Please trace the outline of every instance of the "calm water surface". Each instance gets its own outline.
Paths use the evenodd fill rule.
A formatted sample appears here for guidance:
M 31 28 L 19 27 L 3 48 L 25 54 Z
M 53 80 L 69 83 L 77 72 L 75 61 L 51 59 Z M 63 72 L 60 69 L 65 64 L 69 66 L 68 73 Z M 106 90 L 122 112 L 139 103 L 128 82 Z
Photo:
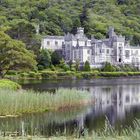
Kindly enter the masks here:
M 0 119 L 0 130 L 3 132 L 7 131 L 14 132 L 19 132 L 19 136 L 22 133 L 32 135 L 38 134 L 39 135 L 49 136 L 54 135 L 58 133 L 64 133 L 71 134 L 78 130 L 78 129 L 83 127 L 89 131 L 90 134 L 93 130 L 97 131 L 105 127 L 106 120 L 114 127 L 120 131 L 124 128 L 129 126 L 133 126 L 132 122 L 136 119 L 140 119 L 140 79 L 136 78 L 132 79 L 124 79 L 107 79 L 85 80 L 49 80 L 37 81 L 33 80 L 29 81 L 17 81 L 22 84 L 24 89 L 30 89 L 42 91 L 48 91 L 53 92 L 60 88 L 71 88 L 69 89 L 75 88 L 81 90 L 87 90 L 92 94 L 95 101 L 95 105 L 90 106 L 78 109 L 73 109 L 61 112 L 52 112 L 40 114 L 25 115 L 21 117 L 15 118 L 6 118 Z

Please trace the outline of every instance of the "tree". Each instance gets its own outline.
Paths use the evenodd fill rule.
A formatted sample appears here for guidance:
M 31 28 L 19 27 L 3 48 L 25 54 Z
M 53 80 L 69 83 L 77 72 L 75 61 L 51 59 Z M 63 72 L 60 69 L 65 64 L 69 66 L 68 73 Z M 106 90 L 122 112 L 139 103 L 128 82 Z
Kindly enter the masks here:
M 39 65 L 43 66 L 43 68 L 49 67 L 51 64 L 51 57 L 50 52 L 46 49 L 42 49 L 40 52 L 40 54 L 38 60 L 38 66 L 41 66 Z
M 5 32 L 13 38 L 13 39 L 17 39 L 23 41 L 27 46 L 28 47 L 32 41 L 32 39 L 36 33 L 36 30 L 34 26 L 32 26 L 34 25 L 25 20 L 14 20 L 11 22 L 11 26 L 10 24 L 11 28 Z
M 77 27 L 81 27 L 81 25 L 80 18 L 76 18 L 73 22 L 73 27 L 71 33 L 76 34 L 77 32 Z
M 12 69 L 35 69 L 37 64 L 35 59 L 35 55 L 31 52 L 26 49 L 25 44 L 20 41 L 15 40 L 11 39 L 8 35 L 1 31 L 0 32 L 0 77 L 4 77 L 7 72 Z
M 80 66 L 80 62 L 78 58 L 75 63 L 75 67 L 76 71 L 78 71 Z
M 39 52 L 40 46 L 41 46 L 40 41 L 41 43 L 41 38 L 40 36 L 36 34 L 36 30 L 35 25 L 30 23 L 25 20 L 15 20 L 17 21 L 13 21 L 10 26 L 12 26 L 8 29 L 7 29 L 6 33 L 11 37 L 14 39 L 20 40 L 26 44 L 26 48 L 33 51 L 38 55 L 37 52 Z
M 59 66 L 66 71 L 70 70 L 70 69 L 69 65 L 65 63 L 64 59 L 62 57 L 62 61 L 61 59 Z
M 62 59 L 61 55 L 56 51 L 54 51 L 51 56 L 51 60 L 53 65 L 57 65 L 61 63 L 60 62 Z
M 87 60 L 84 65 L 84 71 L 90 71 L 90 64 Z
M 71 59 L 68 63 L 68 64 L 70 68 L 71 71 L 73 63 Z

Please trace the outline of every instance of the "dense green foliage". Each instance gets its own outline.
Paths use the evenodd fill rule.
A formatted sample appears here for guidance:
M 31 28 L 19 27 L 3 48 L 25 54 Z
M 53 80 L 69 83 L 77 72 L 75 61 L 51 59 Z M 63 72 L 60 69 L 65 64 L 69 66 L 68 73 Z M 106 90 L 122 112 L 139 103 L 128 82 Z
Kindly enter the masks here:
M 111 65 L 110 63 L 106 62 L 104 68 L 103 66 L 102 71 L 111 72 L 116 71 L 116 68 Z
M 0 89 L 5 89 L 16 90 L 21 88 L 21 86 L 15 82 L 5 79 L 1 79 L 3 80 L 0 80 Z
M 84 71 L 90 71 L 90 64 L 87 60 L 84 65 Z
M 124 72 L 135 72 L 139 71 L 139 68 L 136 67 L 132 65 L 125 64 L 121 64 L 116 66 L 117 65 L 112 65 L 108 62 L 105 63 L 105 64 L 100 70 L 104 72 L 115 72 L 119 71 Z
M 43 48 L 40 52 L 40 53 L 38 57 L 38 67 L 39 69 L 43 69 L 50 66 L 51 64 L 51 55 L 48 50 L 44 49 Z
M 35 55 L 31 52 L 29 51 L 25 48 L 25 44 L 20 41 L 15 40 L 11 38 L 7 35 L 4 32 L 0 31 L 0 77 L 3 77 L 9 70 L 13 69 L 17 70 L 15 69 L 23 68 L 25 69 L 32 68 L 32 69 L 36 67 Z
M 64 60 L 63 61 L 61 54 L 60 56 L 59 52 L 56 51 L 52 52 L 51 50 L 43 49 L 42 49 L 38 52 L 40 52 L 37 59 L 38 63 L 38 65 L 37 65 L 39 70 L 42 70 L 50 67 L 52 71 L 55 70 L 55 67 L 53 66 L 60 65 L 60 67 L 66 69 L 66 66 Z
M 39 40 L 41 39 L 39 34 L 44 35 L 44 34 L 53 35 L 61 35 L 69 31 L 75 33 L 76 27 L 81 26 L 85 27 L 85 31 L 88 36 L 94 34 L 96 38 L 105 38 L 108 26 L 114 26 L 118 34 L 124 34 L 127 38 L 131 40 L 131 43 L 136 44 L 140 43 L 140 0 L 85 0 L 87 1 L 79 0 L 30 0 L 32 1 L 24 0 L 0 0 L 0 26 L 7 30 L 7 32 L 11 37 L 15 39 L 19 39 L 26 43 L 27 47 L 34 50 L 38 49 L 40 45 Z

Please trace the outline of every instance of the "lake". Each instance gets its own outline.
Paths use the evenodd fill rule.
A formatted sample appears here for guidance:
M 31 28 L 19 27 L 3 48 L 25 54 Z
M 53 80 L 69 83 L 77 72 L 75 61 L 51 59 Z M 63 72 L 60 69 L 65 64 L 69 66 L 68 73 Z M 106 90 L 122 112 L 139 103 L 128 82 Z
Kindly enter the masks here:
M 94 96 L 92 96 L 95 101 L 95 104 L 89 106 L 76 109 L 67 110 L 59 112 L 48 112 L 48 113 L 24 115 L 16 118 L 0 118 L 0 129 L 2 133 L 7 132 L 16 132 L 20 135 L 24 134 L 27 135 L 42 135 L 46 137 L 63 133 L 70 135 L 76 132 L 80 129 L 83 128 L 90 133 L 94 130 L 94 131 L 98 131 L 104 128 L 106 124 L 110 125 L 114 128 L 120 131 L 130 126 L 133 128 L 133 121 L 140 118 L 140 78 L 117 78 L 115 79 L 105 79 L 83 80 L 39 80 L 19 81 L 17 82 L 21 83 L 24 89 L 31 89 L 39 91 L 45 91 L 54 92 L 60 88 L 67 88 L 71 89 L 74 88 L 80 90 L 86 90 L 90 92 Z

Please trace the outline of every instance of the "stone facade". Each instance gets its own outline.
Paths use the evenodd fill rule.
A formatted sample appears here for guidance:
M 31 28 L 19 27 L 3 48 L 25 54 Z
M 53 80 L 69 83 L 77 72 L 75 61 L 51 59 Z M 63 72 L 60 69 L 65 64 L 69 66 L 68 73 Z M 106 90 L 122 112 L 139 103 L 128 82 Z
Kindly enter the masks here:
M 90 65 L 95 68 L 101 67 L 103 66 L 105 62 L 110 62 L 110 63 L 115 65 L 122 64 L 132 64 L 139 67 L 140 61 L 140 47 L 138 46 L 132 46 L 127 43 L 124 36 L 116 34 L 113 27 L 110 27 L 108 33 L 109 37 L 105 39 L 99 40 L 98 40 L 93 37 L 90 39 L 87 38 L 84 33 L 84 28 L 78 28 L 77 30 L 77 34 L 75 35 L 69 33 L 64 36 L 60 37 L 56 36 L 50 37 L 50 36 L 43 39 L 42 48 L 52 49 L 53 50 L 62 49 L 62 54 L 66 62 L 73 61 L 73 62 L 80 61 L 81 66 L 82 65 L 87 61 L 89 61 Z M 48 45 L 47 40 L 48 41 L 53 44 L 49 46 Z M 56 47 L 56 41 L 60 42 Z
M 58 50 L 62 50 L 62 47 L 64 43 L 64 36 L 45 36 L 42 40 L 41 44 L 41 48 L 44 49 L 49 49 L 54 51 Z

